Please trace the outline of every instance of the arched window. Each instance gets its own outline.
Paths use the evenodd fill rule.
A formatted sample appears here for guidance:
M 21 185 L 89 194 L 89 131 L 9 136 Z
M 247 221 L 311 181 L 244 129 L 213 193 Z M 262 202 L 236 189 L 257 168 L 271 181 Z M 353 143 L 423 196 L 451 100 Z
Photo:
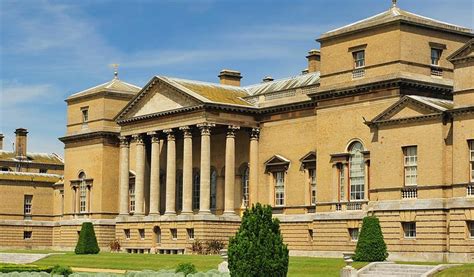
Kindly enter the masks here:
M 198 171 L 197 170 L 194 174 L 193 179 L 193 197 L 192 201 L 193 209 L 195 210 L 199 210 L 200 204 L 200 175 Z
M 215 168 L 213 168 L 211 169 L 210 180 L 210 208 L 212 209 L 216 209 L 216 205 L 217 189 L 217 172 Z
M 241 178 L 242 184 L 242 203 L 243 207 L 248 207 L 249 205 L 249 168 L 250 167 L 246 166 L 243 171 L 242 174 L 242 180 Z
M 159 226 L 155 226 L 153 229 L 155 236 L 155 240 L 156 244 L 160 244 L 161 242 L 161 228 Z
M 81 172 L 78 177 L 79 181 L 79 204 L 80 210 L 79 208 L 80 213 L 83 213 L 87 211 L 86 209 L 87 199 L 87 189 L 86 174 L 83 172 Z
M 364 200 L 365 182 L 365 169 L 364 156 L 362 152 L 364 150 L 363 146 L 360 142 L 356 141 L 351 144 L 349 148 L 349 155 L 350 153 L 349 162 L 349 171 L 350 193 L 350 200 Z

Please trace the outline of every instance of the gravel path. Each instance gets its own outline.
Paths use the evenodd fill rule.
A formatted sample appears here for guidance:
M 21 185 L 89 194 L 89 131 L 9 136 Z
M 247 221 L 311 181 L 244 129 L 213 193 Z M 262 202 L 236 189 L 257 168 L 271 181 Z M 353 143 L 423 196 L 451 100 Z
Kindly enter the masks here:
M 15 253 L 0 253 L 0 263 L 5 263 L 24 264 L 31 263 L 46 257 L 51 254 L 35 254 Z

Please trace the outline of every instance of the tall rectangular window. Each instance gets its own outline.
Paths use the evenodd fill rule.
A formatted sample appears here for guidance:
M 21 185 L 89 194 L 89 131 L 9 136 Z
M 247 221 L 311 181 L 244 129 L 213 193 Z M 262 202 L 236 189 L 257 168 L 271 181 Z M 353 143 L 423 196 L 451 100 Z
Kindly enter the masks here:
M 135 184 L 133 183 L 132 182 L 129 186 L 129 212 L 132 213 L 135 211 Z
M 338 174 L 340 193 L 340 201 L 345 201 L 345 181 L 346 183 L 345 174 L 345 166 L 342 164 L 338 164 Z
M 474 238 L 474 221 L 469 221 L 467 222 L 468 228 L 468 232 L 469 232 L 468 234 L 470 238 Z
M 357 241 L 359 236 L 359 229 L 357 228 L 349 228 L 348 231 L 349 229 L 349 234 L 351 238 L 352 241 Z
M 186 229 L 187 231 L 188 239 L 190 240 L 194 240 L 194 228 L 190 228 Z
M 80 205 L 80 211 L 81 213 L 85 213 L 87 210 L 87 184 L 85 180 L 82 180 L 80 183 L 79 187 Z
M 417 147 L 415 146 L 411 146 L 409 147 L 405 147 L 404 150 L 404 168 L 405 184 L 406 186 L 410 186 L 417 185 Z
M 124 234 L 126 239 L 129 240 L 130 238 L 130 229 L 124 229 Z
M 90 108 L 86 107 L 83 107 L 85 108 L 81 108 L 82 118 L 82 122 L 83 124 L 87 124 L 87 123 L 89 120 L 88 109 Z
M 365 50 L 361 50 L 359 51 L 353 52 L 354 64 L 354 68 L 361 68 L 365 66 Z
M 471 182 L 474 182 L 474 140 L 470 140 L 472 141 L 469 141 L 469 150 L 470 168 L 470 178 Z
M 406 238 L 416 238 L 416 222 L 403 222 L 402 225 L 405 239 Z
M 310 186 L 311 196 L 311 204 L 314 205 L 316 204 L 316 169 L 310 169 L 308 170 Z
M 24 198 L 24 214 L 27 215 L 31 215 L 32 209 L 32 195 L 25 195 Z
M 170 232 L 172 240 L 177 240 L 177 230 L 176 228 L 172 228 L 171 230 L 170 228 Z
M 439 62 L 441 57 L 442 51 L 441 49 L 433 48 L 431 48 L 431 65 L 438 66 L 439 66 Z
M 139 232 L 139 236 L 141 240 L 144 240 L 145 238 L 145 229 L 140 229 L 138 230 Z
M 274 172 L 275 186 L 275 206 L 284 206 L 285 204 L 285 199 L 284 174 L 286 173 L 282 172 L 284 171 Z

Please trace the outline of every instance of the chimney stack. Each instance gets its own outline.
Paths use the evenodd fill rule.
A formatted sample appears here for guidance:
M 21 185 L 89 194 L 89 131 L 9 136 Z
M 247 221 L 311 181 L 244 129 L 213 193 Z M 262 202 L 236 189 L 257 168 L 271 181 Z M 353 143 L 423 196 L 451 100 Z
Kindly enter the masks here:
M 3 143 L 4 135 L 2 134 L 0 134 L 0 150 L 3 150 Z
M 309 51 L 307 56 L 306 57 L 308 61 L 308 72 L 310 73 L 320 71 L 321 57 L 321 55 L 320 50 L 317 49 L 313 49 Z
M 15 150 L 16 158 L 18 159 L 22 159 L 26 158 L 27 148 L 27 133 L 28 135 L 27 129 L 21 128 L 19 128 L 15 130 L 16 137 L 15 146 Z
M 274 78 L 270 76 L 265 76 L 267 77 L 264 77 L 262 81 L 265 83 L 266 82 L 270 82 L 274 81 Z
M 240 80 L 242 77 L 240 72 L 238 71 L 223 69 L 218 76 L 220 79 L 220 84 L 226 85 L 239 86 L 240 86 Z

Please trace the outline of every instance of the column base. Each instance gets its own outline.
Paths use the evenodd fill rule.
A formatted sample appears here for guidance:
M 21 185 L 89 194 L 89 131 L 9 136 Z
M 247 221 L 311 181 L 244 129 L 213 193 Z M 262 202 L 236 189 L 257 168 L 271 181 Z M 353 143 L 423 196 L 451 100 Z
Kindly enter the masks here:
M 169 216 L 177 215 L 176 214 L 176 212 L 172 211 L 165 211 L 164 215 Z
M 199 210 L 198 215 L 207 215 L 211 214 L 211 211 L 209 210 Z
M 160 216 L 160 213 L 158 212 L 151 212 L 147 215 L 152 216 Z
M 142 213 L 134 213 L 131 215 L 136 216 L 143 216 L 146 214 Z
M 180 215 L 193 215 L 194 214 L 193 211 L 181 211 Z
M 223 215 L 238 215 L 234 212 L 236 211 L 225 211 L 224 210 Z

